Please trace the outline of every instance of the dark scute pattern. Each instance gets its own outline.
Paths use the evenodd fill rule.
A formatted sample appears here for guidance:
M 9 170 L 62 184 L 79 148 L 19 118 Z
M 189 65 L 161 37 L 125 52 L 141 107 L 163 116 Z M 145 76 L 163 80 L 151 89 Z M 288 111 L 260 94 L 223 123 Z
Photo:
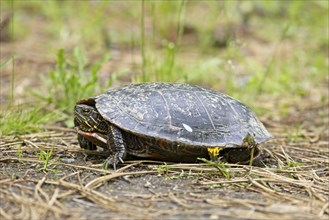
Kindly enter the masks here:
M 141 84 L 134 84 L 116 89 L 108 90 L 105 94 L 95 97 L 97 109 L 105 119 L 122 129 L 132 133 L 162 139 L 168 142 L 174 142 L 192 145 L 204 146 L 208 147 L 213 146 L 226 146 L 241 145 L 245 137 L 249 134 L 253 135 L 257 143 L 263 142 L 271 138 L 271 136 L 250 108 L 237 100 L 218 92 L 200 87 L 186 84 L 166 83 L 145 83 Z

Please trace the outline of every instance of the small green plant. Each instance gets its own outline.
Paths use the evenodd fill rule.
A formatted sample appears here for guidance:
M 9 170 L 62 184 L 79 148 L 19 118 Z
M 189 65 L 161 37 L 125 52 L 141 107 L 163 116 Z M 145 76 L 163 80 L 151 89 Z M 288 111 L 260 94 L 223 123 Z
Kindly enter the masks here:
M 167 174 L 166 179 L 171 179 L 169 180 L 176 179 L 180 179 L 184 177 L 185 176 L 187 175 L 185 174 L 184 170 L 180 170 L 182 171 L 177 175 L 168 175 Z
M 176 75 L 181 72 L 177 70 L 175 63 L 176 63 L 176 57 L 183 34 L 185 12 L 186 4 L 186 0 L 181 0 L 179 3 L 177 15 L 177 23 L 176 38 L 174 41 L 170 40 L 162 40 L 162 45 L 164 49 L 163 53 L 159 55 L 152 50 L 146 50 L 147 48 L 146 44 L 145 27 L 144 21 L 146 2 L 142 1 L 141 4 L 141 19 L 140 23 L 141 27 L 141 34 L 140 38 L 141 40 L 140 44 L 141 48 L 142 66 L 142 75 L 137 77 L 134 81 L 138 82 L 159 81 L 176 81 L 183 77 Z M 155 17 L 155 5 L 152 2 L 151 6 Z M 157 26 L 153 26 L 154 30 L 157 30 Z M 161 10 L 161 6 L 159 9 Z
M 205 163 L 218 169 L 221 174 L 227 179 L 230 179 L 231 177 L 231 172 L 229 168 L 228 168 L 224 162 L 216 161 L 216 162 L 208 160 L 204 158 L 199 158 L 197 159 Z
M 283 167 L 284 170 L 289 170 L 289 168 L 291 168 L 294 170 L 296 169 L 293 169 L 304 165 L 303 163 L 299 162 L 297 162 L 293 160 L 289 157 L 286 160 L 286 166 Z M 288 176 L 288 177 L 294 179 L 298 179 L 298 178 L 294 172 L 292 172 L 290 173 L 289 171 Z
M 227 184 L 213 184 L 209 185 L 210 190 L 211 189 L 213 189 L 220 188 L 218 189 L 224 188 L 228 188 L 229 185 Z
M 294 161 L 287 161 L 287 166 L 290 167 L 299 167 L 305 165 L 303 163 Z
M 294 161 L 290 156 L 283 151 L 285 156 L 286 162 L 287 167 L 290 168 L 303 166 L 303 163 Z
M 73 126 L 73 122 L 71 122 L 71 116 L 73 112 L 73 108 L 77 101 L 81 99 L 90 97 L 102 91 L 101 87 L 108 87 L 112 81 L 110 80 L 103 85 L 100 85 L 98 75 L 102 64 L 109 59 L 109 55 L 105 55 L 99 60 L 92 64 L 87 68 L 89 65 L 84 53 L 80 48 L 75 48 L 73 51 L 73 58 L 69 59 L 66 55 L 64 50 L 60 49 L 57 54 L 57 64 L 55 69 L 50 71 L 47 78 L 43 77 L 42 79 L 46 89 L 46 94 L 39 91 L 32 91 L 39 98 L 47 102 L 52 104 L 55 108 L 64 113 L 68 117 L 65 121 L 68 126 Z
M 157 172 L 160 174 L 165 174 L 167 176 L 170 169 L 169 165 L 168 165 L 165 161 L 163 165 L 159 165 L 157 169 Z
M 17 155 L 19 158 L 23 158 L 22 149 L 21 151 L 21 147 L 20 145 L 17 151 Z
M 254 158 L 254 154 L 255 148 L 252 148 L 250 156 L 249 166 L 252 166 Z
M 47 123 L 56 118 L 57 114 L 54 112 L 50 113 L 45 111 L 40 108 L 33 108 L 29 106 L 12 106 L 14 107 L 9 107 L 0 112 L 0 136 L 7 135 L 17 135 L 27 133 L 34 132 L 42 130 L 41 126 Z
M 11 87 L 9 97 L 10 102 L 12 103 L 14 100 L 14 80 L 15 76 L 14 71 L 11 75 Z M 8 59 L 2 63 L 0 65 L 0 70 L 4 69 L 7 66 L 15 60 L 15 56 L 12 56 L 12 57 Z
M 38 170 L 44 171 L 42 172 L 53 171 L 51 172 L 55 171 L 49 168 L 50 162 L 49 164 L 50 160 L 50 159 L 52 155 L 54 147 L 53 147 L 49 150 L 51 151 L 46 151 L 42 149 L 40 151 L 39 156 L 39 160 L 43 161 L 42 162 L 43 167 L 42 167 Z M 55 158 L 55 160 L 58 160 L 58 158 Z
M 21 163 L 25 163 L 21 160 L 20 159 L 24 157 L 23 153 L 22 152 L 21 146 L 19 146 L 19 148 L 17 150 L 17 157 L 19 158 L 19 162 Z
M 181 170 L 181 171 L 178 175 L 176 171 L 173 175 L 169 175 L 170 167 L 165 161 L 163 165 L 159 165 L 157 169 L 157 172 L 160 174 L 165 174 L 165 178 L 168 179 L 179 179 L 184 177 L 185 176 L 191 175 L 191 171 L 189 174 L 186 174 L 184 170 Z

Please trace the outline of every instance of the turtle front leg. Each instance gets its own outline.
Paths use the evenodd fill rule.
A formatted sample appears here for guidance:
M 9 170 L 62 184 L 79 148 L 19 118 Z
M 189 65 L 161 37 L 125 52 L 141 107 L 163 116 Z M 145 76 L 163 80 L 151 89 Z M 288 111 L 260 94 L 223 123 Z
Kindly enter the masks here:
M 105 160 L 104 164 L 104 168 L 107 169 L 109 165 L 112 165 L 114 170 L 116 170 L 116 166 L 119 162 L 123 163 L 123 159 L 125 158 L 126 154 L 126 150 L 124 142 L 121 131 L 113 125 L 109 125 L 108 128 L 108 137 L 107 144 L 111 155 Z

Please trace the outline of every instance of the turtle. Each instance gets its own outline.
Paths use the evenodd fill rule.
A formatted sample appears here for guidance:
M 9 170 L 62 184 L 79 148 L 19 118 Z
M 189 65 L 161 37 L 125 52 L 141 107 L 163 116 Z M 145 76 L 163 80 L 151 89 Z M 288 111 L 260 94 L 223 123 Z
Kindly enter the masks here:
M 77 131 L 79 144 L 82 149 L 96 150 L 98 145 L 109 153 L 109 157 L 103 162 L 106 168 L 111 165 L 113 169 L 129 155 L 144 158 L 149 158 L 162 161 L 183 162 L 196 162 L 200 157 L 215 161 L 220 159 L 226 162 L 245 164 L 249 162 L 250 158 L 256 158 L 260 153 L 259 144 L 269 140 L 272 136 L 250 108 L 241 102 L 221 92 L 195 85 L 179 83 L 155 82 L 132 84 L 117 88 L 110 89 L 104 93 L 94 97 L 78 101 L 74 109 L 74 123 Z

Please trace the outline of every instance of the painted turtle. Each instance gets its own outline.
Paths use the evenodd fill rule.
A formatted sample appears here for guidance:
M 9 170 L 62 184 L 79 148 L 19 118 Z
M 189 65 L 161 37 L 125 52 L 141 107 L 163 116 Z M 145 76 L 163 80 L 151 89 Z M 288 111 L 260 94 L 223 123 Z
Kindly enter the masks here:
M 229 96 L 216 91 L 193 85 L 173 83 L 152 82 L 148 83 L 134 84 L 119 88 L 109 90 L 103 94 L 89 99 L 79 101 L 74 108 L 75 117 L 74 121 L 78 134 L 78 140 L 81 147 L 87 149 L 96 149 L 96 145 L 108 150 L 110 155 L 105 162 L 105 167 L 112 165 L 114 169 L 119 162 L 123 162 L 126 154 L 142 157 L 168 161 L 185 162 L 195 162 L 199 156 L 215 160 L 219 157 L 233 163 L 247 163 L 250 159 L 252 151 L 255 158 L 259 153 L 258 144 L 270 139 L 271 135 L 257 118 L 254 112 L 248 107 L 239 101 Z

